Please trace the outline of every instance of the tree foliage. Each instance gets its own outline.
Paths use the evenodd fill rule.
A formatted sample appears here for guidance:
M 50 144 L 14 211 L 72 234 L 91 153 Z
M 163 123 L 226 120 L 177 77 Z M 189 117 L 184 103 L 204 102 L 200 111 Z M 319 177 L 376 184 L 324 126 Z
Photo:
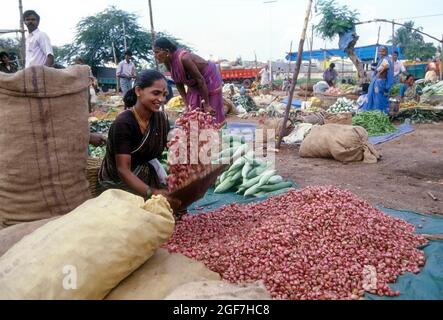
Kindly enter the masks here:
M 427 60 L 436 56 L 437 52 L 437 49 L 433 43 L 426 43 L 424 39 L 423 35 L 412 29 L 417 29 L 421 31 L 422 29 L 421 27 L 415 28 L 413 21 L 409 21 L 405 23 L 405 26 L 398 29 L 396 31 L 394 39 L 397 46 L 399 46 L 407 59 L 414 60 L 418 58 L 422 60 Z M 392 38 L 390 42 L 392 43 Z
M 152 65 L 154 58 L 152 50 L 152 41 L 151 34 L 137 23 L 137 15 L 112 7 L 110 7 L 105 10 L 95 15 L 84 18 L 76 25 L 76 35 L 73 43 L 58 48 L 58 54 L 62 62 L 70 64 L 77 57 L 82 57 L 89 66 L 93 67 L 103 66 L 114 61 L 113 44 L 115 48 L 115 54 L 118 62 L 124 59 L 125 48 L 124 44 L 125 32 L 126 34 L 127 48 L 132 51 L 135 64 L 148 64 Z M 186 47 L 176 38 L 164 33 L 157 33 L 157 37 L 166 36 L 181 47 Z
M 11 38 L 6 38 L 4 39 L 0 39 L 0 51 L 4 51 L 6 52 L 14 59 L 20 56 L 20 43 L 17 39 Z
M 337 4 L 335 0 L 319 0 L 318 5 L 320 13 L 318 14 L 322 16 L 320 23 L 316 27 L 317 34 L 321 36 L 323 39 L 327 39 L 332 40 L 337 36 L 345 33 L 351 30 L 355 27 L 355 24 L 358 20 L 359 13 L 355 10 L 350 9 L 347 5 L 342 5 Z

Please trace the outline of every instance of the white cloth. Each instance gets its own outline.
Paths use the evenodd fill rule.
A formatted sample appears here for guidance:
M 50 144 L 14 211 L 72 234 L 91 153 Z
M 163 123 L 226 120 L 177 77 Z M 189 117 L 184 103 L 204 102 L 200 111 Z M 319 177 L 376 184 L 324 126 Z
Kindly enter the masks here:
M 135 72 L 135 65 L 131 62 L 127 63 L 126 59 L 119 63 L 117 70 L 117 76 L 120 76 L 133 77 L 136 75 Z
M 400 75 L 400 73 L 405 73 L 407 72 L 406 69 L 401 61 L 397 60 L 398 61 L 394 62 L 394 77 L 396 77 Z
M 261 84 L 262 86 L 269 85 L 270 83 L 270 73 L 264 68 L 260 71 L 261 79 Z
M 44 65 L 46 62 L 48 55 L 54 55 L 51 43 L 49 38 L 47 34 L 43 32 L 37 29 L 28 35 L 26 42 L 26 68 L 33 66 Z

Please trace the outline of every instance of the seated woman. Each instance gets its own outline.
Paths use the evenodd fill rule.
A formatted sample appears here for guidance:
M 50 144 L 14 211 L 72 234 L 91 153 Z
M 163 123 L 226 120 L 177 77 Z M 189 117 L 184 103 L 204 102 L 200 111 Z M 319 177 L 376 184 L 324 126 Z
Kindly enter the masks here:
M 165 65 L 170 72 L 178 90 L 183 99 L 191 109 L 201 109 L 206 112 L 211 113 L 215 113 L 217 123 L 223 123 L 225 120 L 222 90 L 223 83 L 220 72 L 215 63 L 206 60 L 184 49 L 178 48 L 167 38 L 160 38 L 155 41 L 154 50 L 155 56 L 158 62 Z M 188 88 L 188 91 L 185 90 L 185 84 Z
M 413 75 L 408 75 L 404 84 L 401 86 L 400 91 L 400 100 L 402 103 L 405 102 L 415 101 L 419 102 L 420 98 L 419 93 L 420 95 L 420 92 L 416 84 L 415 85 L 415 80 Z
M 137 77 L 134 88 L 127 92 L 124 98 L 125 106 L 130 109 L 120 114 L 110 128 L 107 144 L 106 155 L 99 172 L 99 184 L 106 189 L 121 189 L 138 195 L 148 199 L 153 195 L 161 194 L 167 198 L 173 208 L 177 208 L 178 201 L 170 198 L 166 190 L 166 173 L 157 159 L 160 158 L 167 144 L 167 138 L 170 127 L 166 115 L 160 111 L 160 107 L 165 101 L 168 94 L 166 78 L 160 73 L 153 70 L 148 70 L 140 73 Z

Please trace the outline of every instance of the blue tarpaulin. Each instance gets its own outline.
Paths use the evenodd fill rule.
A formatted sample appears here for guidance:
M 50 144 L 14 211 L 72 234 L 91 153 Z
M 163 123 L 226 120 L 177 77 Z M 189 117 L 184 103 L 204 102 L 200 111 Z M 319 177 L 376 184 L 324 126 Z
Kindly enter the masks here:
M 318 60 L 322 60 L 327 59 L 331 57 L 339 57 L 346 58 L 348 57 L 345 51 L 338 49 L 321 49 L 319 50 L 314 50 L 312 53 L 312 59 Z M 375 57 L 376 51 L 380 45 L 369 45 L 371 46 L 356 47 L 355 52 L 358 58 L 362 61 L 373 61 Z M 291 55 L 287 54 L 286 60 L 296 61 L 298 54 L 293 52 Z M 302 57 L 303 60 L 309 60 L 311 55 L 311 51 L 304 51 Z M 404 57 L 399 46 L 394 49 L 400 53 L 399 57 L 400 61 L 404 59 Z M 387 46 L 391 56 L 393 50 L 393 46 Z
M 379 136 L 369 137 L 369 142 L 374 145 L 376 145 L 384 143 L 395 139 L 403 135 L 410 133 L 414 131 L 414 128 L 409 124 L 404 124 L 397 126 L 398 129 L 399 130 L 393 133 L 381 136 Z

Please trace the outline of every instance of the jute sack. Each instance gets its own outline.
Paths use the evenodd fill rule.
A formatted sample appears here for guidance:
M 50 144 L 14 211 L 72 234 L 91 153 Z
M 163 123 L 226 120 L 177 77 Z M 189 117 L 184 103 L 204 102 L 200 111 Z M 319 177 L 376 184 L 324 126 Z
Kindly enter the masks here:
M 125 278 L 147 261 L 161 245 L 169 239 L 173 232 L 175 223 L 171 208 L 163 196 L 155 196 L 145 203 L 143 198 L 118 190 L 108 190 L 99 197 L 88 201 L 70 213 L 46 224 L 21 240 L 0 258 L 0 299 L 30 299 L 43 300 L 66 299 L 70 300 L 85 299 L 102 299 Z
M 341 113 L 337 114 L 331 113 L 326 113 L 324 120 L 324 123 L 327 124 L 335 124 L 348 125 L 352 125 L 352 113 Z
M 68 213 L 85 201 L 89 199 L 88 184 L 84 173 L 86 168 L 87 150 L 89 138 L 88 117 L 88 100 L 89 68 L 85 66 L 77 66 L 62 70 L 40 66 L 28 68 L 15 74 L 0 73 L 0 125 L 1 129 L 0 140 L 0 226 L 4 227 L 20 223 L 44 219 Z
M 362 161 L 366 163 L 377 163 L 380 158 L 380 154 L 375 149 L 368 141 L 368 134 L 365 128 L 333 124 L 313 127 L 312 129 L 301 145 L 299 153 L 302 158 L 331 158 L 343 162 L 358 162 Z
M 203 263 L 192 260 L 181 254 L 172 254 L 164 249 L 159 249 L 152 258 L 151 258 L 143 265 L 124 280 L 106 297 L 106 300 L 162 300 L 180 286 L 189 283 L 199 281 L 216 281 L 221 279 L 220 275 L 208 269 Z
M 199 282 L 193 282 L 182 285 L 166 297 L 165 300 L 246 300 L 250 301 L 265 300 L 271 300 L 271 296 L 262 282 L 251 283 L 247 284 L 233 284 L 222 281 L 201 281 Z

